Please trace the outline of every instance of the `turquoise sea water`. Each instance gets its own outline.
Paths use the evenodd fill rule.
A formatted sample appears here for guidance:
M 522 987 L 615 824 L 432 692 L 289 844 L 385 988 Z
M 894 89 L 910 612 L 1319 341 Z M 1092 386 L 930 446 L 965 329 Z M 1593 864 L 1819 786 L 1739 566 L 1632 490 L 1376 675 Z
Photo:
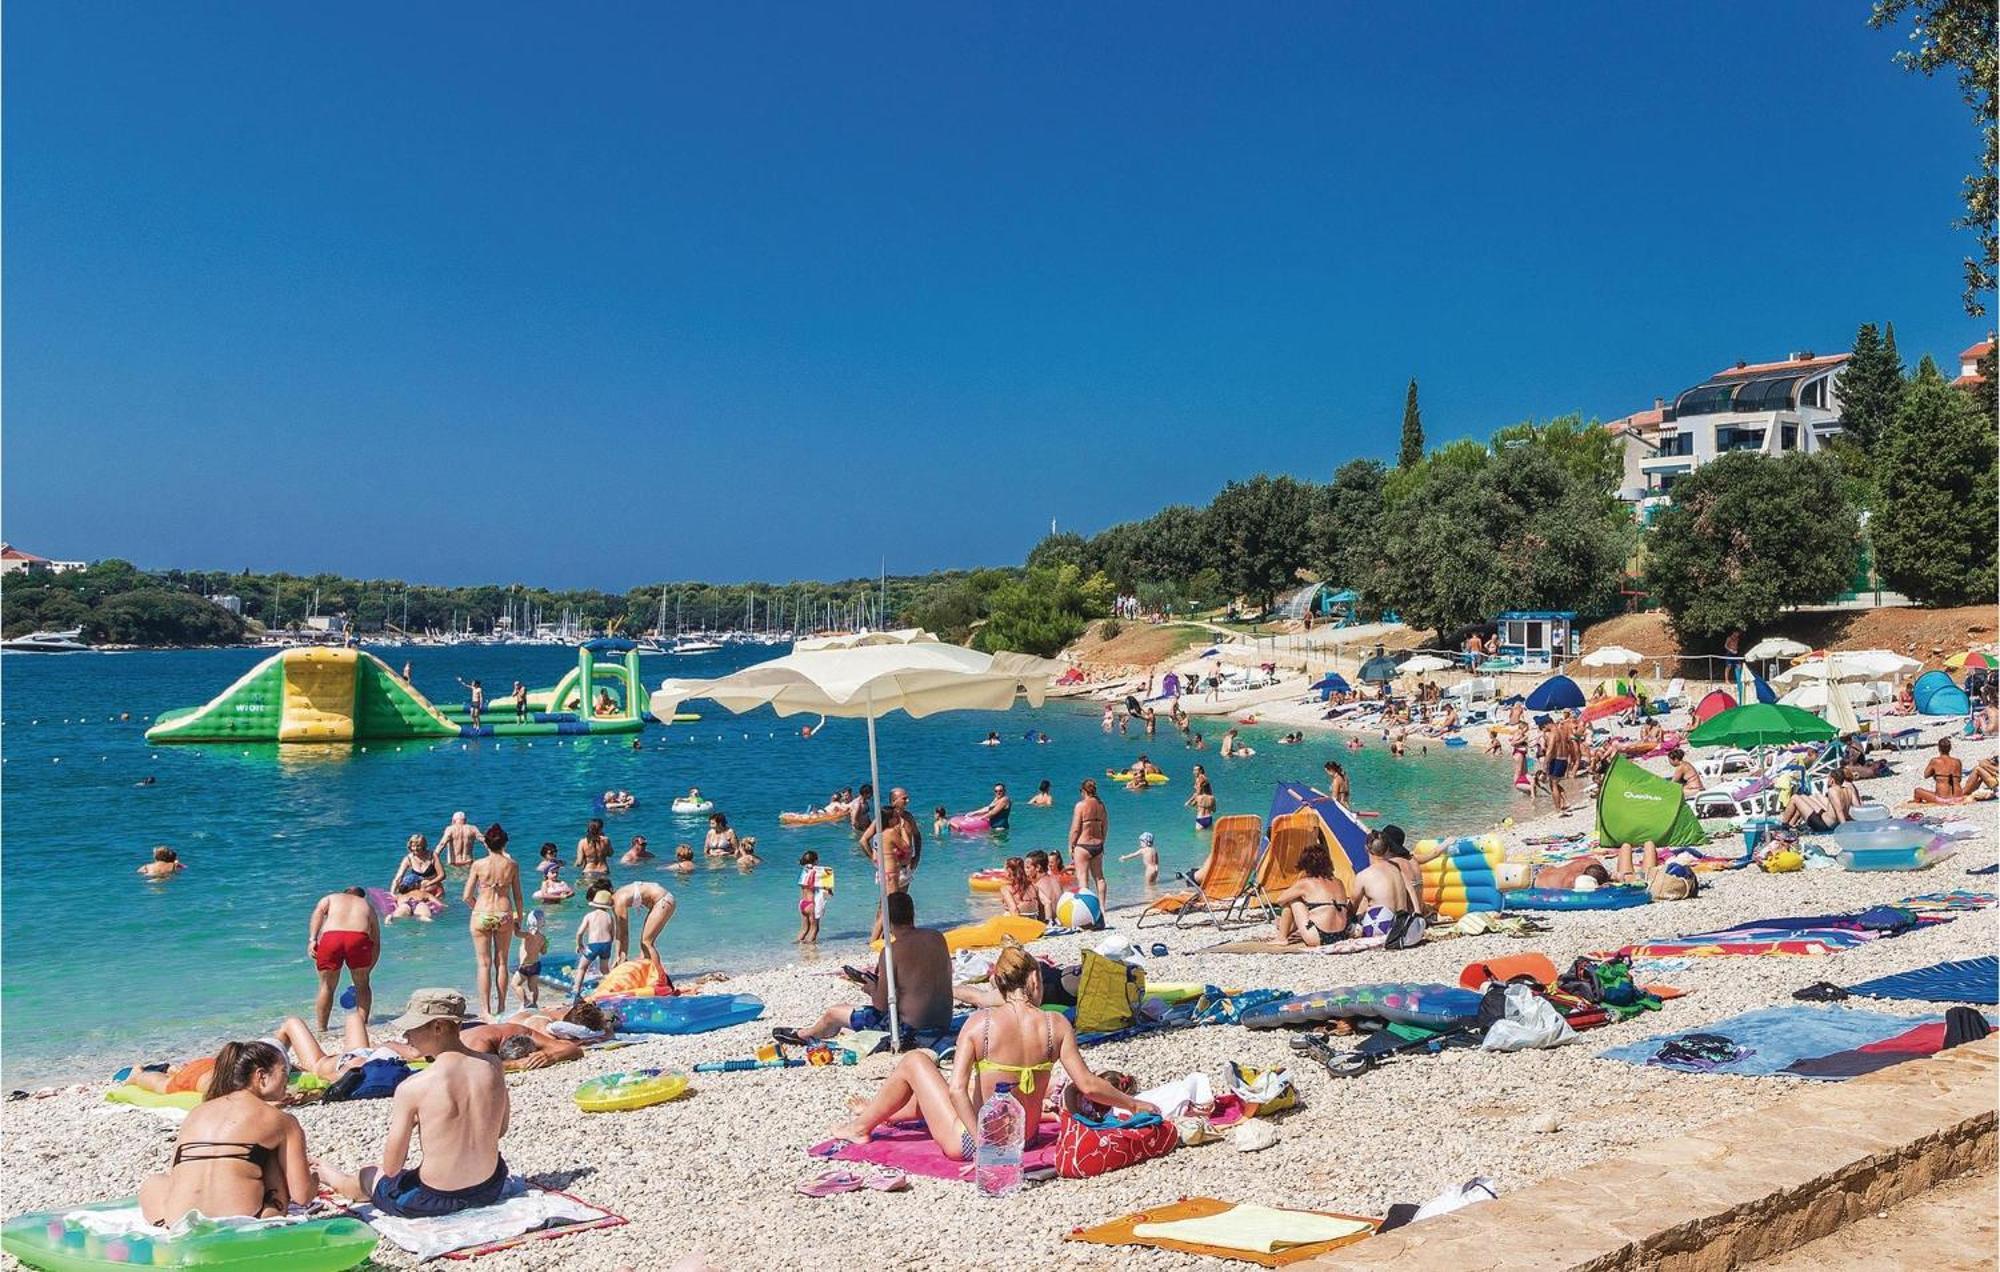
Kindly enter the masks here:
M 525 871 L 542 840 L 557 842 L 567 862 L 602 790 L 631 789 L 640 807 L 606 821 L 619 852 L 637 832 L 668 859 L 677 841 L 700 842 L 701 820 L 672 816 L 669 801 L 697 784 L 743 833 L 755 834 L 768 864 L 746 876 L 729 863 L 679 880 L 659 864 L 614 870 L 615 878 L 659 877 L 681 898 L 662 949 L 676 973 L 774 964 L 795 957 L 797 856 L 811 847 L 840 873 L 821 948 L 851 956 L 873 913 L 868 872 L 840 827 L 780 829 L 776 817 L 867 779 L 864 725 L 836 719 L 810 741 L 766 710 L 737 718 L 701 702 L 702 721 L 625 737 L 303 747 L 144 744 L 145 720 L 166 708 L 203 703 L 264 656 L 252 649 L 5 658 L 4 676 L 4 822 L 0 1077 L 8 1086 L 94 1075 L 131 1059 L 191 1055 L 309 1009 L 315 980 L 305 949 L 305 922 L 318 895 L 348 885 L 386 886 L 410 832 L 435 837 L 454 810 L 506 826 Z M 992 912 L 995 903 L 966 889 L 964 876 L 1014 853 L 1061 846 L 1076 783 L 1146 751 L 1172 775 L 1172 784 L 1138 796 L 1106 783 L 1113 858 L 1153 830 L 1166 872 L 1197 863 L 1205 847 L 1183 805 L 1193 762 L 1206 764 L 1224 812 L 1266 813 L 1277 780 L 1319 781 L 1323 759 L 1337 755 L 1352 773 L 1357 807 L 1378 809 L 1416 834 L 1483 827 L 1510 812 L 1509 762 L 1466 753 L 1392 760 L 1378 741 L 1355 753 L 1326 738 L 1280 747 L 1272 731 L 1244 730 L 1260 753 L 1244 761 L 1188 751 L 1168 732 L 1152 742 L 1102 733 L 1099 703 L 1050 703 L 1045 709 L 888 719 L 879 727 L 883 784 L 907 786 L 928 835 L 914 890 L 922 921 L 943 925 Z M 436 923 L 392 926 L 377 977 L 377 1014 L 392 1013 L 418 984 L 472 984 L 473 959 L 455 886 L 450 910 Z M 416 684 L 438 702 L 463 700 L 456 678 L 551 685 L 575 660 L 562 648 L 379 649 L 394 667 L 411 660 Z M 930 809 L 978 807 L 1003 780 L 1018 806 L 1008 839 L 928 836 Z M 646 658 L 646 678 L 716 676 L 780 651 L 735 647 L 714 655 Z M 176 846 L 190 868 L 171 882 L 145 883 L 133 873 L 158 843 Z M 1146 895 L 1137 864 L 1108 861 L 1113 904 Z M 552 950 L 570 949 L 579 903 L 550 908 Z M 1054 782 L 1056 808 L 1024 807 L 1041 778 Z M 1051 736 L 1046 746 L 1022 740 L 1030 728 Z M 996 729 L 1004 746 L 976 745 Z

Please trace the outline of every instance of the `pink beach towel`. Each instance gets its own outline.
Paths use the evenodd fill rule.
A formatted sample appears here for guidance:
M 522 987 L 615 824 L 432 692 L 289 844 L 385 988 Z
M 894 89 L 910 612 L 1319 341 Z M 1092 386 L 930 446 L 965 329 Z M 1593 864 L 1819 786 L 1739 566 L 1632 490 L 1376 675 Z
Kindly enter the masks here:
M 868 1143 L 854 1144 L 828 1140 L 807 1150 L 812 1156 L 887 1166 L 908 1174 L 941 1179 L 970 1179 L 974 1163 L 955 1161 L 945 1156 L 921 1122 L 892 1124 L 877 1128 Z M 1022 1166 L 1029 1170 L 1053 1166 L 1059 1121 L 1052 1118 L 1043 1120 L 1039 1133 L 1023 1153 Z

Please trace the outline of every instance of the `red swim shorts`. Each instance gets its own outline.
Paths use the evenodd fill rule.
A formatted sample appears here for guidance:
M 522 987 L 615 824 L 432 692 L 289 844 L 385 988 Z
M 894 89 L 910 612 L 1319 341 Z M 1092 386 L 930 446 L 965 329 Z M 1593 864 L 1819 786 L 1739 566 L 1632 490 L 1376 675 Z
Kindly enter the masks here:
M 375 942 L 368 933 L 356 931 L 334 931 L 321 933 L 316 946 L 316 967 L 323 972 L 335 971 L 344 966 L 351 970 L 367 970 L 373 966 L 378 954 Z

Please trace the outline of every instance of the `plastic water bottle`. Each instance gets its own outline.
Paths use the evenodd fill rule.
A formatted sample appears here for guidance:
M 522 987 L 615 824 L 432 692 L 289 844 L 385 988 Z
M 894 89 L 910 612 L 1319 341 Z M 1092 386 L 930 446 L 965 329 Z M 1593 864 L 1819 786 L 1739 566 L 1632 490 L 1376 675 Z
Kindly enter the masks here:
M 1019 1190 L 1023 1177 L 1022 1157 L 1025 1141 L 1025 1111 L 1012 1094 L 1012 1084 L 1000 1083 L 993 1095 L 980 1108 L 977 1119 L 975 1163 L 975 1183 L 982 1195 L 1004 1196 Z

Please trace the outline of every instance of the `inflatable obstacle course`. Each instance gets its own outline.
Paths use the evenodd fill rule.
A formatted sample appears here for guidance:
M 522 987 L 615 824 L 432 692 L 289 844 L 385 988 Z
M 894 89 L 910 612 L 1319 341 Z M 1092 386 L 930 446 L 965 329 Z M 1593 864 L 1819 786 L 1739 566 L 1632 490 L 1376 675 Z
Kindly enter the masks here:
M 616 734 L 639 732 L 651 718 L 640 685 L 636 644 L 621 639 L 586 642 L 578 651 L 578 666 L 552 688 L 531 692 L 525 719 L 517 718 L 511 697 L 492 691 L 476 726 L 468 705 L 436 706 L 373 654 L 353 649 L 309 648 L 284 650 L 260 663 L 203 706 L 164 711 L 145 735 L 148 743 L 215 742 L 341 743 L 487 737 Z M 624 653 L 622 662 L 598 663 L 596 653 Z
M 287 649 L 260 663 L 203 706 L 164 711 L 145 735 L 149 743 L 188 742 L 240 742 L 335 743 L 377 740 L 459 737 L 461 729 L 376 657 L 354 649 Z

